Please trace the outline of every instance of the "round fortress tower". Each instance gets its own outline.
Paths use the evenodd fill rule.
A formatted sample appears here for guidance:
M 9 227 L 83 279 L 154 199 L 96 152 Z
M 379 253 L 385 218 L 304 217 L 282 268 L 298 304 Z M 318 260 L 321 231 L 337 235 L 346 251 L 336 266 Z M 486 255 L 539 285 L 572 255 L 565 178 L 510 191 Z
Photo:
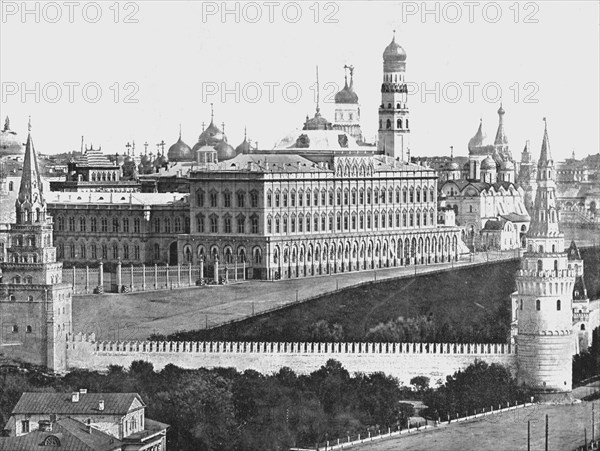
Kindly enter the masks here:
M 542 393 L 561 393 L 570 392 L 572 388 L 572 358 L 574 345 L 572 327 L 572 297 L 575 280 L 575 272 L 569 268 L 567 255 L 564 248 L 564 236 L 559 230 L 556 203 L 555 167 L 550 152 L 547 129 L 545 128 L 537 175 L 537 193 L 531 215 L 531 225 L 527 238 L 527 250 L 524 255 L 521 269 L 517 274 L 517 346 L 518 380 L 523 383 Z

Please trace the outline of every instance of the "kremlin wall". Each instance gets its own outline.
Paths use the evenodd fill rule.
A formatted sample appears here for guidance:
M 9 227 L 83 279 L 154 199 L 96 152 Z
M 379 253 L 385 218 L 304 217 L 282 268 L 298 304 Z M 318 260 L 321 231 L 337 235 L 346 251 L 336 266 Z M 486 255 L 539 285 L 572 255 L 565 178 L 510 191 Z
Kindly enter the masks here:
M 428 376 L 433 384 L 444 382 L 446 377 L 470 365 L 476 359 L 490 363 L 501 364 L 516 372 L 516 355 L 513 347 L 509 344 L 399 343 L 304 343 L 224 342 L 98 342 L 93 335 L 76 334 L 67 343 L 66 358 L 68 367 L 102 371 L 107 370 L 109 365 L 118 365 L 128 368 L 133 361 L 142 360 L 153 364 L 155 370 L 160 370 L 169 364 L 188 369 L 202 368 L 232 367 L 239 371 L 252 370 L 265 374 L 275 373 L 286 366 L 301 374 L 308 374 L 319 369 L 330 359 L 338 361 L 350 372 L 382 372 L 397 379 L 405 385 L 410 385 L 410 379 L 417 376 Z

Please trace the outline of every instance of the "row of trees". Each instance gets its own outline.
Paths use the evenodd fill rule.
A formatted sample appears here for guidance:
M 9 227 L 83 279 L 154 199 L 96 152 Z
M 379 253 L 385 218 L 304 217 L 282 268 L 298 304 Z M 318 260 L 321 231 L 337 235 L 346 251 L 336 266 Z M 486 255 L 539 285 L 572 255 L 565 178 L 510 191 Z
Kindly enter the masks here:
M 75 371 L 61 377 L 48 375 L 34 369 L 9 370 L 0 368 L 0 420 L 5 424 L 22 391 L 50 391 L 71 392 L 85 387 L 91 392 L 138 392 L 146 402 L 148 417 L 171 425 L 168 435 L 168 448 L 178 450 L 283 450 L 293 446 L 310 447 L 325 440 L 392 428 L 406 427 L 408 418 L 415 414 L 412 404 L 400 402 L 407 399 L 421 399 L 429 406 L 425 413 L 432 419 L 484 407 L 527 400 L 530 394 L 526 389 L 517 386 L 509 371 L 500 366 L 478 362 L 448 378 L 445 384 L 437 390 L 430 388 L 428 377 L 418 377 L 411 380 L 412 387 L 401 386 L 396 379 L 380 373 L 351 375 L 338 361 L 330 360 L 318 370 L 308 375 L 299 375 L 287 367 L 272 375 L 263 375 L 253 371 L 239 372 L 231 368 L 186 370 L 170 365 L 157 372 L 150 363 L 141 361 L 132 362 L 129 370 L 114 365 L 104 374 L 91 371 Z

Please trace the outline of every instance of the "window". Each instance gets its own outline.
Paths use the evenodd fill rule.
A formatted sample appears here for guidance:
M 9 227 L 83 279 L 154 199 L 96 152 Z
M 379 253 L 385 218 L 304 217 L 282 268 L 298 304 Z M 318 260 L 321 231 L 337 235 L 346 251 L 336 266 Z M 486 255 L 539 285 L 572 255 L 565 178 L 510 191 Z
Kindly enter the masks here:
M 272 193 L 269 191 L 267 194 L 267 207 L 272 207 Z
M 330 206 L 334 205 L 334 194 L 333 190 L 330 190 L 329 193 L 329 204 Z
M 76 245 L 72 244 L 69 246 L 70 250 L 70 257 L 71 259 L 75 259 L 76 258 L 75 251 L 75 246 Z
M 204 215 L 197 215 L 197 231 L 200 233 L 204 233 L 205 229 L 205 220 Z
M 112 257 L 115 261 L 116 260 L 119 258 L 119 249 L 117 244 L 115 242 L 113 245 L 112 253 Z
M 90 248 L 91 250 L 91 258 L 95 260 L 96 258 L 97 260 L 97 248 L 96 244 L 92 244 Z
M 308 216 L 306 218 L 306 232 L 311 232 L 311 218 L 312 217 Z M 315 220 L 317 219 L 315 216 Z M 317 221 L 314 222 L 317 223 Z M 319 224 L 314 224 L 317 225 Z
M 102 244 L 101 248 L 102 250 L 102 259 L 106 260 L 107 258 L 108 260 L 108 246 L 106 244 Z
M 251 207 L 254 208 L 258 207 L 258 194 L 259 193 L 253 192 L 251 194 Z
M 251 233 L 256 234 L 260 233 L 259 232 L 259 226 L 258 217 L 254 216 L 252 217 L 251 218 Z
M 19 332 L 19 330 L 18 325 L 13 325 L 12 328 L 12 333 L 16 333 L 15 334 Z
M 134 248 L 134 258 L 135 260 L 139 260 L 140 258 L 140 248 L 137 244 Z
M 344 205 L 348 205 L 349 203 L 349 192 L 350 191 L 346 190 L 344 192 Z
M 245 217 L 241 216 L 237 218 L 237 233 L 241 234 L 245 233 Z
M 541 302 L 538 298 L 538 300 L 536 300 L 536 310 L 539 311 L 541 310 Z
M 295 233 L 296 231 L 296 217 L 292 215 L 290 225 L 291 233 Z
M 560 311 L 561 309 L 561 302 L 562 301 L 558 300 L 556 302 L 556 307 L 557 311 Z
M 338 213 L 336 220 L 336 228 L 339 232 L 341 229 L 341 217 Z
M 344 217 L 344 230 L 348 230 L 349 226 L 349 218 L 346 214 Z
M 57 220 L 57 230 L 62 231 L 64 230 L 64 218 L 62 217 L 58 217 Z
M 97 218 L 93 217 L 90 220 L 90 228 L 91 232 L 96 233 L 97 231 Z
M 165 233 L 171 233 L 171 222 L 170 218 L 165 218 Z
M 69 217 L 68 222 L 69 231 L 75 231 L 75 218 L 73 217 Z
M 367 190 L 367 194 L 366 203 L 370 205 L 371 203 L 371 194 L 372 196 L 371 190 L 369 187 Z
M 129 260 L 129 246 L 126 244 L 124 244 L 123 247 L 123 259 L 125 260 Z
M 404 203 L 407 203 L 407 189 L 405 188 L 403 188 L 402 195 L 402 200 L 403 198 L 402 202 Z
M 333 216 L 329 216 L 329 231 L 333 231 Z
M 176 233 L 180 233 L 181 231 L 181 217 L 175 217 L 174 222 L 174 232 Z
M 86 259 L 86 248 L 85 244 L 81 244 L 80 247 L 80 258 L 82 259 Z
M 356 222 L 356 217 L 354 214 L 351 219 L 352 229 L 352 230 L 356 230 L 357 223 Z
M 29 433 L 30 431 L 30 424 L 29 420 L 22 420 L 21 423 L 21 432 L 24 433 Z
M 362 205 L 364 204 L 364 191 L 362 188 L 359 192 L 359 204 Z
M 139 218 L 135 218 L 134 221 L 134 233 L 140 233 L 140 220 Z
M 412 187 L 411 187 L 409 191 L 409 201 L 410 203 L 414 203 L 414 191 Z
M 271 234 L 272 232 L 272 219 L 270 216 L 267 220 L 267 233 Z
M 31 325 L 27 325 L 26 328 L 26 333 L 32 333 L 32 327 Z M 34 299 L 31 299 L 31 300 L 32 301 Z M 33 298 L 31 296 L 29 297 Z
M 287 233 L 288 222 L 287 215 L 284 215 L 282 223 L 282 231 L 283 233 Z
M 210 225 L 211 229 L 210 232 L 213 233 L 218 233 L 218 221 L 216 216 L 212 216 L 210 219 Z
M 275 194 L 275 207 L 280 207 L 280 194 L 278 190 Z
M 352 205 L 356 205 L 357 203 L 357 194 L 356 189 L 353 189 L 352 192 L 352 198 L 351 196 L 352 201 Z
M 231 206 L 231 193 L 227 192 L 226 191 L 223 195 L 224 207 L 226 208 L 230 208 Z
M 81 217 L 79 223 L 80 221 L 80 231 L 82 232 L 86 232 L 86 222 L 84 217 Z
M 303 206 L 304 202 L 304 194 L 302 190 L 300 190 L 298 194 L 298 206 L 301 207 Z M 310 204 L 310 196 L 307 196 L 307 203 Z
M 315 206 L 318 206 L 318 199 L 319 195 L 318 194 L 318 190 L 315 189 L 313 198 L 314 202 L 313 202 Z M 308 203 L 307 204 L 308 206 Z
M 198 190 L 196 194 L 196 201 L 198 206 L 200 207 L 204 207 L 204 192 L 200 190 Z
M 375 188 L 373 197 L 374 199 L 374 203 L 377 204 L 379 203 L 379 190 L 376 188 Z
M 287 191 L 284 191 L 282 195 L 282 201 L 283 207 L 287 207 L 288 205 L 288 195 Z
M 521 299 L 520 302 L 520 310 L 523 310 L 523 299 Z
M 210 206 L 213 207 L 217 207 L 217 193 L 215 192 L 211 192 L 210 195 Z
M 321 193 L 321 205 L 324 206 L 326 205 L 326 194 L 325 190 L 322 190 Z M 316 203 L 315 204 L 316 206 Z
M 124 218 L 123 221 L 123 232 L 125 233 L 129 233 L 129 218 Z
M 160 232 L 160 218 L 156 217 L 155 219 L 154 217 L 154 232 Z
M 339 207 L 341 205 L 342 195 L 341 196 L 341 191 L 342 190 L 338 189 L 336 195 L 336 203 Z
M 154 246 L 154 258 L 155 260 L 159 260 L 160 258 L 160 247 L 158 243 L 155 243 Z
M 296 205 L 296 195 L 295 191 L 292 191 L 290 195 L 290 205 L 291 207 L 295 207 Z
M 118 218 L 113 218 L 112 225 L 112 232 L 114 233 L 118 233 L 119 231 L 119 222 Z

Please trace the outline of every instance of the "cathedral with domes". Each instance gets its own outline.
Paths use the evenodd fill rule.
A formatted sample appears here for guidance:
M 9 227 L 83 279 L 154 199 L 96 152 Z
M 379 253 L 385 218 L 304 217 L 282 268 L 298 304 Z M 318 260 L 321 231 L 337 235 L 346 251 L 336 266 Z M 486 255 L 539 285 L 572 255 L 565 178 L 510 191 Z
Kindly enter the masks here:
M 448 206 L 454 208 L 457 225 L 461 227 L 463 240 L 473 249 L 498 249 L 503 250 L 523 247 L 530 221 L 525 202 L 525 191 L 516 183 L 517 166 L 511 155 L 508 139 L 504 127 L 504 116 L 506 112 L 501 104 L 498 110 L 498 126 L 494 141 L 488 144 L 481 119 L 475 135 L 468 141 L 468 162 L 461 165 L 452 157 L 450 162 L 440 168 L 441 187 L 440 191 Z

